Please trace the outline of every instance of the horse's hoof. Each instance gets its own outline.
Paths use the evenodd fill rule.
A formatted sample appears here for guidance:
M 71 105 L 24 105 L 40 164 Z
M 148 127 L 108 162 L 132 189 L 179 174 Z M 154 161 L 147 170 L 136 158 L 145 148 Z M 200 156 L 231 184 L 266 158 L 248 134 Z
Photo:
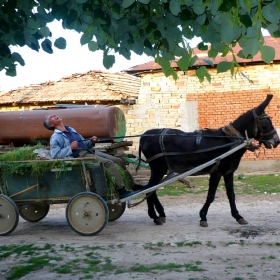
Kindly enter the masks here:
M 207 221 L 200 221 L 200 226 L 203 227 L 208 227 L 208 225 Z
M 240 218 L 242 219 L 237 220 L 238 223 L 242 225 L 248 224 L 248 223 L 244 218 Z
M 163 223 L 166 223 L 166 217 L 159 217 L 158 220 Z
M 163 225 L 163 221 L 162 223 L 159 217 L 158 219 L 155 219 L 154 222 L 156 225 Z

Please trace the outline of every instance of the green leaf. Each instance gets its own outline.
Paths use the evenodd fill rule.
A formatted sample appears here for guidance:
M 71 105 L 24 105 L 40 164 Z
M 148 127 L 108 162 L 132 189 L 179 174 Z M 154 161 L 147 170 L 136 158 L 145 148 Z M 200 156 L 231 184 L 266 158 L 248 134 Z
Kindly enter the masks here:
M 172 76 L 176 82 L 177 78 L 178 80 L 178 75 L 177 74 L 171 66 L 166 72 L 163 73 L 167 76 L 166 77 Z
M 10 49 L 6 43 L 4 41 L 0 40 L 0 57 L 8 57 L 6 58 L 10 57 L 11 53 Z
M 196 55 L 192 57 L 189 63 L 189 67 L 193 66 L 198 59 L 198 58 Z
M 193 7 L 192 7 L 194 12 L 196 13 L 194 14 L 200 15 L 204 13 L 205 11 L 205 5 L 203 1 L 204 0 L 195 0 L 193 3 Z
M 188 9 L 184 9 L 180 14 L 180 16 L 179 16 L 181 21 L 185 22 L 191 20 L 192 16 L 192 12 Z
M 137 55 L 142 55 L 143 53 L 143 48 L 144 50 L 143 44 L 138 41 L 134 43 L 133 50 Z
M 121 46 L 119 49 L 119 54 L 120 54 L 126 58 L 128 60 L 130 60 L 131 56 L 130 50 L 129 52 L 125 47 Z
M 16 68 L 14 67 L 12 68 L 10 68 L 6 69 L 6 75 L 8 76 L 15 77 L 17 75 L 16 70 Z
M 43 50 L 48 53 L 51 54 L 53 53 L 52 47 L 52 43 L 49 39 L 45 39 L 41 44 Z
M 48 37 L 50 35 L 50 31 L 48 27 L 46 25 L 45 27 L 41 27 L 39 33 L 40 31 L 40 35 L 41 33 L 44 37 Z
M 232 62 L 223 61 L 221 62 L 217 65 L 217 73 L 220 73 L 225 72 L 232 69 L 233 66 L 234 68 L 234 63 Z
M 97 50 L 98 50 L 98 44 L 96 42 L 92 41 L 88 43 L 88 49 L 93 52 Z
M 169 6 L 171 12 L 174 16 L 178 16 L 178 15 L 181 10 L 181 1 L 179 0 L 171 0 Z
M 239 42 L 241 47 L 242 47 L 242 52 L 246 58 L 249 55 L 253 56 L 257 54 L 259 51 L 261 45 L 259 40 L 256 38 L 251 38 L 253 39 L 246 40 L 241 42 L 241 41 Z
M 278 31 L 278 25 L 276 24 L 269 24 L 271 25 L 266 26 L 266 28 L 270 34 L 272 34 L 276 31 Z
M 198 49 L 202 51 L 207 51 L 208 49 L 208 45 L 207 45 L 202 42 L 200 42 L 197 46 Z
M 264 18 L 271 23 L 273 23 L 278 24 L 280 19 L 279 9 L 276 8 L 274 4 L 275 3 L 270 3 L 272 4 L 267 5 L 262 8 L 262 13 Z
M 25 38 L 24 33 L 20 31 L 16 31 L 14 35 L 14 39 L 16 44 L 22 47 L 24 46 L 26 42 L 25 43 Z
M 66 47 L 66 41 L 63 37 L 59 37 L 59 38 L 55 40 L 54 45 L 56 47 L 59 49 L 65 49 Z
M 243 25 L 244 23 L 245 28 L 246 26 L 247 28 L 252 26 L 252 22 L 251 18 L 249 14 L 244 14 L 246 15 L 241 15 L 240 17 L 240 21 Z
M 68 12 L 67 7 L 64 5 L 60 6 L 58 5 L 54 5 L 51 12 L 54 18 L 58 20 L 64 19 L 67 16 Z
M 150 0 L 138 0 L 138 2 L 145 4 L 151 3 L 150 2 Z
M 29 18 L 27 24 L 27 29 L 28 29 L 30 34 L 33 34 L 37 32 L 40 26 L 40 22 L 35 20 L 31 18 Z
M 136 0 L 123 0 L 122 7 L 125 9 L 131 6 L 135 1 Z
M 260 50 L 261 54 L 261 58 L 262 58 L 264 62 L 269 63 L 275 58 L 275 49 L 273 47 L 269 46 L 261 46 Z
M 44 18 L 47 19 L 49 18 L 49 16 L 46 12 L 44 7 L 40 6 L 38 7 L 37 8 L 38 13 Z
M 208 69 L 204 66 L 202 66 L 196 70 L 196 75 L 198 78 L 201 84 L 204 80 L 205 77 L 210 84 L 211 82 L 211 77 L 207 70 Z
M 84 34 L 81 36 L 80 42 L 82 46 L 83 45 L 87 44 L 92 40 L 92 36 L 90 37 L 89 37 Z
M 20 65 L 23 66 L 25 65 L 25 63 L 23 59 L 19 53 L 15 52 L 13 53 L 12 53 L 11 57 L 14 63 L 15 62 L 19 62 Z
M 78 12 L 76 10 L 72 9 L 71 9 L 67 17 L 66 18 L 66 24 L 69 25 L 74 21 L 76 20 L 78 16 Z
M 224 43 L 230 43 L 234 41 L 234 40 L 240 36 L 241 30 L 239 26 L 236 26 L 232 27 L 229 20 L 225 15 L 222 20 L 220 28 L 221 32 L 221 38 Z
M 76 3 L 79 4 L 83 4 L 87 2 L 89 0 L 76 0 Z
M 218 53 L 217 51 L 210 49 L 208 52 L 208 57 L 214 59 L 217 57 Z
M 178 66 L 181 70 L 186 71 L 188 69 L 190 60 L 189 58 L 185 57 L 186 58 L 181 58 L 177 63 Z
M 115 61 L 115 56 L 113 55 L 104 55 L 103 60 L 103 64 L 106 69 L 109 69 L 114 65 Z
M 58 5 L 62 5 L 68 2 L 68 0 L 56 0 L 56 2 Z

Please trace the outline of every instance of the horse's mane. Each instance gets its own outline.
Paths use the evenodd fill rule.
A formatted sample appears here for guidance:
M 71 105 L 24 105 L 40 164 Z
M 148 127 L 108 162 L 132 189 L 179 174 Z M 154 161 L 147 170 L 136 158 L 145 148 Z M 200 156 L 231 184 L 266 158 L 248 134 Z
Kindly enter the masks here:
M 234 123 L 238 123 L 243 121 L 244 120 L 248 120 L 250 116 L 251 118 L 252 114 L 252 109 L 249 110 L 242 114 L 233 121 L 231 122 Z

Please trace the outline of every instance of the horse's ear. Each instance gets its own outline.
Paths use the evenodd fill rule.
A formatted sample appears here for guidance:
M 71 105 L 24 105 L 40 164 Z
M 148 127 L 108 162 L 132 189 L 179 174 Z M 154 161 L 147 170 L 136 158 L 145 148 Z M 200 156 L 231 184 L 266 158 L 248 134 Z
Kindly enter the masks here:
M 257 114 L 258 115 L 262 114 L 267 106 L 268 106 L 270 102 L 273 97 L 273 95 L 272 94 L 268 94 L 266 99 L 257 107 L 256 106 L 255 110 Z

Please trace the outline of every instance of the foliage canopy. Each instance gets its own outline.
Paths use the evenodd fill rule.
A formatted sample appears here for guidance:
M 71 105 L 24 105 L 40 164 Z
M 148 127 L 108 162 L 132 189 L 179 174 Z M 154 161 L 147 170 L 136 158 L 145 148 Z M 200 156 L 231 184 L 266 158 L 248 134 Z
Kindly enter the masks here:
M 269 0 L 0 0 L 0 71 L 5 70 L 7 75 L 16 76 L 16 64 L 25 65 L 24 59 L 19 53 L 10 51 L 12 46 L 27 46 L 36 51 L 41 48 L 48 53 L 53 53 L 53 47 L 61 49 L 67 48 L 65 38 L 52 38 L 52 33 L 47 24 L 56 19 L 62 22 L 63 28 L 77 31 L 81 34 L 80 41 L 81 45 L 87 45 L 90 51 L 103 50 L 103 64 L 108 70 L 115 62 L 114 53 L 118 53 L 126 58 L 130 59 L 132 51 L 139 55 L 145 54 L 154 58 L 161 66 L 166 76 L 173 75 L 176 79 L 176 74 L 170 65 L 170 61 L 179 58 L 178 65 L 180 69 L 186 70 L 195 63 L 197 59 L 187 41 L 195 37 L 200 37 L 201 41 L 198 45 L 199 50 L 208 50 L 208 57 L 215 59 L 220 52 L 223 56 L 232 51 L 232 47 L 238 42 L 242 49 L 237 55 L 242 58 L 253 58 L 260 50 L 263 60 L 268 63 L 275 58 L 275 50 L 271 47 L 265 45 L 261 29 L 266 29 L 274 37 L 280 37 L 280 0 L 273 1 Z M 233 60 L 219 65 L 218 72 L 224 72 L 229 70 L 233 73 L 234 66 L 238 66 L 235 54 Z M 206 77 L 209 82 L 211 78 L 204 66 L 197 70 L 197 75 L 201 81 Z

